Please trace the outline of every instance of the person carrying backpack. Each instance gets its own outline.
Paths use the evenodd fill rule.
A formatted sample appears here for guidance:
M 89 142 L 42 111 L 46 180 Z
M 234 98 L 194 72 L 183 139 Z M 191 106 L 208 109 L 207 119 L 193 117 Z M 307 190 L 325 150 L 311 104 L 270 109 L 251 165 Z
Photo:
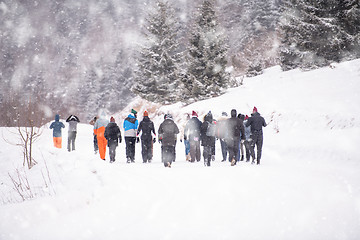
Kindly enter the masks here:
M 113 163 L 115 160 L 116 153 L 116 149 L 118 145 L 118 141 L 119 142 L 121 143 L 122 139 L 121 138 L 121 133 L 120 129 L 116 123 L 115 124 L 115 120 L 112 116 L 110 119 L 110 123 L 106 126 L 104 136 L 106 138 L 109 149 L 110 163 Z
M 201 134 L 201 144 L 203 147 L 203 152 L 204 162 L 205 166 L 210 166 L 212 159 L 213 151 L 213 147 L 215 144 L 215 131 L 211 128 L 214 128 L 213 124 L 213 117 L 211 112 L 210 112 L 206 114 L 204 118 L 204 122 L 202 123 L 200 132 Z
M 55 147 L 58 148 L 62 148 L 62 133 L 61 129 L 66 127 L 65 126 L 62 122 L 58 121 L 60 120 L 60 118 L 59 114 L 56 114 L 55 117 L 55 121 L 51 123 L 50 128 L 51 129 L 53 129 L 53 142 Z
M 80 122 L 78 117 L 74 115 L 71 115 L 67 118 L 66 123 L 67 121 L 69 125 L 68 136 L 68 141 L 67 148 L 69 152 L 75 150 L 75 142 L 77 131 L 77 124 Z

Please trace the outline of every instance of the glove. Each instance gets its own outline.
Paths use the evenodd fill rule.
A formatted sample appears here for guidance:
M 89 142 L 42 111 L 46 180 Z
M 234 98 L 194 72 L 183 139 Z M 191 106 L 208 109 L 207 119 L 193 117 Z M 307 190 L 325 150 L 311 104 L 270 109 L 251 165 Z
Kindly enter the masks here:
M 242 145 L 245 141 L 243 138 L 241 141 Z
M 184 136 L 184 140 L 187 140 L 187 138 L 188 137 Z
M 136 138 L 136 143 L 139 143 L 139 137 Z
M 180 138 L 180 142 L 183 142 L 182 138 L 181 140 Z
M 121 143 L 122 142 L 122 138 L 120 136 L 119 138 L 119 142 Z
M 156 143 L 156 138 L 153 138 L 153 143 Z

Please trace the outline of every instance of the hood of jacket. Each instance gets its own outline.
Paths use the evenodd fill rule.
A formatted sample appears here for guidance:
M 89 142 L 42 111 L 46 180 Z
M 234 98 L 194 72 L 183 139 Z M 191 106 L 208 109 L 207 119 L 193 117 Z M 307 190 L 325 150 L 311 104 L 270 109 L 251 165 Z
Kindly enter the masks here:
M 232 109 L 231 112 L 231 117 L 237 117 L 237 111 L 234 109 Z

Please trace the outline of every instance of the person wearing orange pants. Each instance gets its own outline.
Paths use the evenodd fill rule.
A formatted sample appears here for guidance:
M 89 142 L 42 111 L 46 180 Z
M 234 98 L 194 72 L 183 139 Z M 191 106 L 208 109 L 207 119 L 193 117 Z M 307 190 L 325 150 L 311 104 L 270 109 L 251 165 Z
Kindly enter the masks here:
M 97 137 L 98 146 L 100 155 L 101 160 L 105 160 L 106 151 L 107 141 L 105 137 L 104 136 L 105 129 L 109 122 L 106 118 L 106 116 L 99 116 L 101 117 L 97 119 L 94 126 L 94 133 Z
M 60 116 L 57 114 L 56 113 L 55 120 L 55 121 L 51 123 L 50 128 L 51 129 L 53 129 L 53 138 L 54 146 L 57 148 L 62 148 L 62 134 L 61 129 L 66 127 L 65 126 L 62 122 L 58 121 L 60 120 Z

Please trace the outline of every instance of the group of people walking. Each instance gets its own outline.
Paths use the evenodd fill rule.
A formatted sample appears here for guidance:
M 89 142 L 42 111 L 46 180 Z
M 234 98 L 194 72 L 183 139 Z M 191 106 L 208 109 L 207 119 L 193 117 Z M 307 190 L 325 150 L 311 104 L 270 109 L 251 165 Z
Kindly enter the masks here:
M 186 125 L 183 128 L 182 135 L 179 141 L 184 141 L 185 147 L 186 160 L 190 162 L 199 162 L 201 159 L 201 145 L 203 148 L 203 157 L 205 166 L 210 166 L 211 162 L 215 160 L 215 146 L 216 140 L 220 141 L 222 156 L 222 161 L 229 161 L 233 167 L 239 161 L 244 161 L 244 155 L 248 163 L 252 157 L 252 163 L 260 164 L 263 140 L 263 133 L 262 128 L 267 126 L 264 119 L 258 112 L 255 106 L 250 117 L 239 113 L 234 109 L 230 111 L 230 119 L 225 111 L 218 120 L 214 120 L 211 110 L 207 113 L 202 121 L 198 118 L 198 114 L 193 110 L 191 116 L 188 113 Z M 156 135 L 154 124 L 150 119 L 147 111 L 144 112 L 142 121 L 138 122 L 137 117 L 137 111 L 133 109 L 123 122 L 124 136 L 126 147 L 126 159 L 127 163 L 135 162 L 135 146 L 141 139 L 142 157 L 144 163 L 151 163 L 153 155 L 153 145 L 156 141 L 156 137 L 161 146 L 161 158 L 165 167 L 171 167 L 172 163 L 176 160 L 176 152 L 177 136 L 180 132 L 178 127 L 171 114 L 165 114 L 163 122 L 160 125 Z M 101 160 L 105 160 L 106 150 L 107 146 L 109 149 L 110 163 L 115 161 L 116 148 L 122 140 L 121 132 L 113 117 L 108 120 L 104 114 L 94 118 L 91 122 L 94 127 L 94 149 L 95 153 L 99 152 Z M 68 151 L 75 150 L 76 126 L 79 120 L 76 116 L 72 115 L 66 120 L 69 124 Z M 61 128 L 65 127 L 63 123 L 59 122 L 59 115 L 55 115 L 55 121 L 51 124 L 50 128 L 54 129 L 54 145 L 61 148 Z M 258 150 L 255 155 L 255 145 Z

